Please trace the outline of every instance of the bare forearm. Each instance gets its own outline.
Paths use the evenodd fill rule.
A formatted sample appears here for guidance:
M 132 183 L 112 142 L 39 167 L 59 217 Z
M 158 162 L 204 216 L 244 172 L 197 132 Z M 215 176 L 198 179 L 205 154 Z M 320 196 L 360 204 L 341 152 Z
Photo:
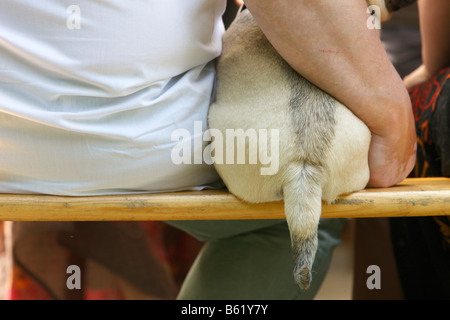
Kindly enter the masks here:
M 362 0 L 343 1 L 321 0 L 286 0 L 282 1 L 264 0 L 245 0 L 246 4 L 261 28 L 275 48 L 292 67 L 310 81 L 339 100 L 351 110 L 366 124 L 373 133 L 372 150 L 369 161 L 371 168 L 371 186 L 387 186 L 402 180 L 411 166 L 415 142 L 414 122 L 409 97 L 404 84 L 389 60 L 376 31 L 367 27 L 366 1 Z M 376 169 L 385 165 L 391 161 L 402 173 L 387 173 Z M 385 155 L 392 152 L 392 158 Z
M 361 0 L 347 1 L 340 1 L 338 6 L 336 1 L 322 0 L 287 0 L 283 1 L 261 0 L 247 0 L 246 4 L 269 39 L 277 50 L 291 66 L 309 80 L 345 104 L 361 119 L 379 120 L 382 127 L 384 121 L 381 117 L 384 111 L 394 105 L 405 108 L 409 108 L 408 103 L 409 99 L 403 84 L 389 60 L 375 30 L 370 30 L 365 23 L 367 19 L 365 2 Z M 385 101 L 376 107 L 372 105 L 374 101 Z M 376 124 L 371 124 L 374 130 L 378 129 Z
M 422 40 L 422 52 L 423 62 L 430 75 L 434 75 L 441 69 L 450 66 L 450 0 L 419 0 L 418 4 L 419 8 L 421 34 Z

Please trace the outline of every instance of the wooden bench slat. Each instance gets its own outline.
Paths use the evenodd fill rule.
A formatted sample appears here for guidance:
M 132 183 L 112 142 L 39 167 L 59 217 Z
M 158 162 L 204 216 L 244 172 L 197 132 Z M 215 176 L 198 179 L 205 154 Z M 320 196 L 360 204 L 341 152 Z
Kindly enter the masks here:
M 285 219 L 284 213 L 283 202 L 274 202 L 258 204 L 250 204 L 242 202 L 225 190 L 205 190 L 200 191 L 153 194 L 140 194 L 80 197 L 32 195 L 0 194 L 0 220 L 7 221 L 134 221 L 195 220 L 273 219 Z M 370 188 L 357 192 L 340 196 L 335 204 L 324 204 L 322 210 L 322 218 L 394 217 L 407 216 L 417 216 L 450 215 L 450 178 L 409 178 L 398 185 L 388 188 Z

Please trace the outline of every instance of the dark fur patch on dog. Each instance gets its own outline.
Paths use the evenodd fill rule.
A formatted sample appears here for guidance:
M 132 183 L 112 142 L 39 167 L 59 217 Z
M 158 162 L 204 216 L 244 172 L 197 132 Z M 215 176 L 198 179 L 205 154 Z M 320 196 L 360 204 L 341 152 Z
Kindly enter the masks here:
M 299 286 L 302 290 L 307 290 L 311 284 L 312 276 L 312 268 L 316 251 L 318 246 L 317 231 L 311 237 L 302 239 L 295 237 L 292 240 L 292 248 L 295 267 L 293 272 L 295 281 Z
M 321 166 L 326 152 L 330 148 L 331 142 L 334 136 L 335 122 L 335 101 L 327 94 L 297 73 L 291 71 L 291 95 L 289 104 L 289 108 L 292 118 L 293 125 L 296 130 L 297 139 L 302 148 L 309 156 L 309 161 Z

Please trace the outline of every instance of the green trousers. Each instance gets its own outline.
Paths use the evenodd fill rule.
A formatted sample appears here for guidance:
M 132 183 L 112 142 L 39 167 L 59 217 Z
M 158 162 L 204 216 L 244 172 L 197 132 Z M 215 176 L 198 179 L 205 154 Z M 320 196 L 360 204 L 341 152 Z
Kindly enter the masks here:
M 321 219 L 318 232 L 319 244 L 312 272 L 313 279 L 310 288 L 306 291 L 301 291 L 294 281 L 292 272 L 294 268 L 291 249 L 289 231 L 285 220 L 250 220 L 228 221 L 167 221 L 170 225 L 186 231 L 200 240 L 206 242 L 188 274 L 177 299 L 184 300 L 195 300 L 222 299 L 226 300 L 241 299 L 255 300 L 264 299 L 312 299 L 319 289 L 328 269 L 333 250 L 340 242 L 340 238 L 345 219 Z

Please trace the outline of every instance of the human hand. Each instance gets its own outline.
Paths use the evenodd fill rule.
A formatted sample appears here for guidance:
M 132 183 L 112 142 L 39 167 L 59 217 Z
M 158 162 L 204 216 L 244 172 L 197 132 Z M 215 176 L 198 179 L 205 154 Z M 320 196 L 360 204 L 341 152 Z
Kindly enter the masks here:
M 403 142 L 395 137 L 385 137 L 372 133 L 372 138 L 369 153 L 369 157 L 370 179 L 368 185 L 370 187 L 388 187 L 397 184 L 407 177 L 414 167 L 416 158 L 416 152 L 417 146 L 415 134 L 410 136 L 409 141 Z
M 406 76 L 404 77 L 403 81 L 406 87 L 410 88 L 418 84 L 426 81 L 430 79 L 431 75 L 424 64 L 423 64 Z
M 375 99 L 376 104 L 372 106 L 374 110 L 378 110 L 379 114 L 373 113 L 364 114 L 364 121 L 369 128 L 372 134 L 371 144 L 369 150 L 369 159 L 370 178 L 368 184 L 369 187 L 388 187 L 397 184 L 406 178 L 413 169 L 416 161 L 417 142 L 414 115 L 412 110 L 411 101 L 408 93 L 403 85 L 403 89 L 399 87 L 395 92 L 398 92 L 397 99 L 393 100 L 388 97 Z M 400 78 L 397 85 L 402 86 Z

